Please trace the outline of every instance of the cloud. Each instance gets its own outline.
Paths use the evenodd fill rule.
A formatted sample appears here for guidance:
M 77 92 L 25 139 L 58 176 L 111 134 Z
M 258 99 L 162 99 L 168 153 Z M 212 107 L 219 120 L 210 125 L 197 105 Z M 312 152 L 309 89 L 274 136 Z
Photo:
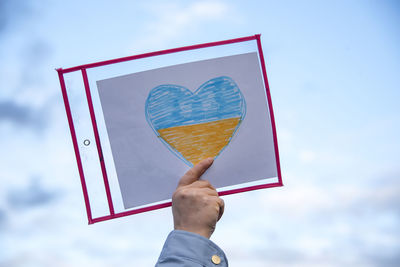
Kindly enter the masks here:
M 26 187 L 20 188 L 16 188 L 9 191 L 7 195 L 7 201 L 11 208 L 20 209 L 22 210 L 34 207 L 45 205 L 55 200 L 57 195 L 56 192 L 51 191 L 45 188 L 38 178 L 32 178 L 29 185 Z
M 52 104 L 50 100 L 55 94 L 53 88 L 48 86 L 47 72 L 49 68 L 47 63 L 52 54 L 52 50 L 48 42 L 37 38 L 33 39 L 27 36 L 22 39 L 25 41 L 20 44 L 16 45 L 6 40 L 0 50 L 5 50 L 5 57 L 3 61 L 0 61 L 0 126 L 7 125 L 22 127 L 29 130 L 35 130 L 40 133 L 46 128 L 49 117 L 51 113 Z M 21 8 L 23 13 L 29 11 L 31 7 L 26 7 L 22 0 L 15 3 L 9 3 L 13 1 L 1 1 L 0 9 L 4 8 L 7 10 L 0 10 L 0 20 L 14 20 L 18 15 L 7 14 L 14 10 Z M 16 29 L 12 34 L 19 35 Z M 7 33 L 8 38 L 12 33 Z
M 1 0 L 0 3 L 0 37 L 5 30 L 13 24 L 20 22 L 19 18 L 22 17 L 26 18 L 27 15 L 31 13 L 30 1 L 20 0 Z
M 4 226 L 6 222 L 6 212 L 1 209 L 0 210 L 0 229 L 1 231 Z
M 301 150 L 299 154 L 299 159 L 304 163 L 311 163 L 315 161 L 316 157 L 316 155 L 314 151 L 310 150 Z
M 251 258 L 254 262 L 253 266 L 290 266 L 294 264 L 298 266 L 398 266 L 400 246 L 400 204 L 400 170 L 392 173 L 383 173 L 378 176 L 372 175 L 364 178 L 363 183 L 352 183 L 348 181 L 352 177 L 344 177 L 335 181 L 326 181 L 323 177 L 318 181 L 310 181 L 303 179 L 300 175 L 285 177 L 285 187 L 252 193 L 246 197 L 234 196 L 241 201 L 235 202 L 227 200 L 227 207 L 232 206 L 243 211 L 240 216 L 227 213 L 225 217 L 231 225 L 224 225 L 224 220 L 216 235 L 222 236 L 218 243 L 224 248 L 233 262 L 240 263 L 243 258 Z M 250 216 L 246 211 L 249 207 L 260 211 L 260 216 Z M 236 230 L 238 225 L 242 226 L 240 231 L 236 231 L 234 236 L 230 237 L 229 233 Z M 236 244 L 240 240 L 240 247 Z
M 150 47 L 159 48 L 166 45 L 168 41 L 176 39 L 180 36 L 191 35 L 196 33 L 199 34 L 199 25 L 210 25 L 206 23 L 215 23 L 219 21 L 224 21 L 232 19 L 233 16 L 228 16 L 230 12 L 230 7 L 223 2 L 215 1 L 203 1 L 199 2 L 195 2 L 185 6 L 179 5 L 173 2 L 170 2 L 162 4 L 159 2 L 149 5 L 150 14 L 154 16 L 153 22 L 149 23 L 147 27 L 145 27 L 145 35 L 139 40 L 134 43 L 135 49 L 141 48 L 148 49 Z
M 21 49 L 16 60 L 21 62 L 17 69 L 11 71 L 7 68 L 7 62 L 0 62 L 0 71 L 0 76 L 3 78 L 1 86 L 3 86 L 2 95 L 0 99 L 0 125 L 6 122 L 10 122 L 15 125 L 31 128 L 35 130 L 42 131 L 47 125 L 48 118 L 51 113 L 52 105 L 51 99 L 55 94 L 53 88 L 46 85 L 46 74 L 48 70 L 47 62 L 52 54 L 52 50 L 48 43 L 38 39 L 36 40 L 29 40 Z
M 0 124 L 5 123 L 3 122 L 8 121 L 14 124 L 21 126 L 32 127 L 36 129 L 40 129 L 44 127 L 44 122 L 43 117 L 40 111 L 29 106 L 17 104 L 16 102 L 9 100 L 0 101 Z

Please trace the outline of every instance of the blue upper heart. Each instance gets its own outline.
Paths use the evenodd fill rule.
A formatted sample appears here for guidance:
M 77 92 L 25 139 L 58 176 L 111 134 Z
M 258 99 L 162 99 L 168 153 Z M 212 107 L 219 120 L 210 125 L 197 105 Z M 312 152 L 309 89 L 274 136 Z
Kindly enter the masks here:
M 182 86 L 176 85 L 166 84 L 158 86 L 152 89 L 149 94 L 146 103 L 146 116 L 147 120 L 153 129 L 156 130 L 172 127 L 209 122 L 217 120 L 239 117 L 243 120 L 246 110 L 246 106 L 244 98 L 239 88 L 231 78 L 226 76 L 221 76 L 210 80 L 201 85 L 194 93 Z

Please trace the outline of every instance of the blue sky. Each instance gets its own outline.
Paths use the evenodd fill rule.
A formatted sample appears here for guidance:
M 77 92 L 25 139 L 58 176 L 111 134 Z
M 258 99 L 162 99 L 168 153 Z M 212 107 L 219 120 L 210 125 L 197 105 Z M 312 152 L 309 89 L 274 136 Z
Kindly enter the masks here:
M 90 226 L 87 225 L 77 168 L 55 68 L 71 66 L 145 52 L 261 33 L 277 127 L 284 187 L 234 195 L 225 197 L 226 213 L 218 225 L 213 240 L 225 250 L 232 266 L 398 266 L 400 261 L 400 166 L 400 108 L 398 104 L 400 97 L 400 4 L 395 1 L 124 1 L 0 1 L 0 182 L 0 266 L 92 266 L 152 266 L 157 258 L 165 238 L 173 226 L 169 208 Z

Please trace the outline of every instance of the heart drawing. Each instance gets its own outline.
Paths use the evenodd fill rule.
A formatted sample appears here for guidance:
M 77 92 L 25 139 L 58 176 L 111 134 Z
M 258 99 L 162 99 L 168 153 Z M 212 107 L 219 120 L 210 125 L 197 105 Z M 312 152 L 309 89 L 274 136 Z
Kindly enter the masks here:
M 190 166 L 193 166 L 203 159 L 210 157 L 216 158 L 230 142 L 237 131 L 246 114 L 246 104 L 243 95 L 232 78 L 225 76 L 215 78 L 211 79 L 200 86 L 194 93 L 182 86 L 169 84 L 159 85 L 151 90 L 146 101 L 145 110 L 147 121 L 161 141 L 177 156 Z

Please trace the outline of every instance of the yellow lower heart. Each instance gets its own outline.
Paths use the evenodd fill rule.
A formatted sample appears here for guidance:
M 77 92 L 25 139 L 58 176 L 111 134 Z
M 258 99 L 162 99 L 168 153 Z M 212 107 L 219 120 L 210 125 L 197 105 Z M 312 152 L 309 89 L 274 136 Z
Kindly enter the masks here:
M 216 157 L 228 144 L 234 132 L 241 120 L 240 116 L 233 118 L 219 120 L 203 123 L 179 126 L 161 129 L 158 130 L 159 136 L 173 148 L 177 151 L 188 161 L 194 165 L 206 158 L 211 157 Z

